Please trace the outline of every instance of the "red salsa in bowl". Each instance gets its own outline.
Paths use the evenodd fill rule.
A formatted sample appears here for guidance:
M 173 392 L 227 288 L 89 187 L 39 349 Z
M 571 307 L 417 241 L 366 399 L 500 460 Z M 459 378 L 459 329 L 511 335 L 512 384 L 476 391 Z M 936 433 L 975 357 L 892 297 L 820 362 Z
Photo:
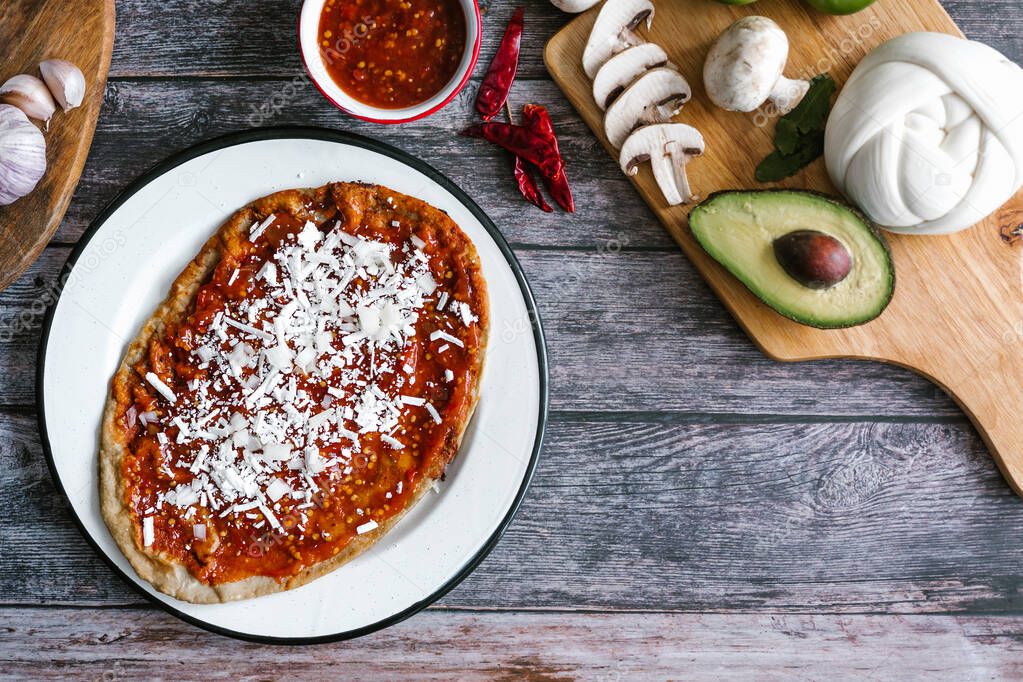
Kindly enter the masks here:
M 320 16 L 317 37 L 320 54 L 327 73 L 337 86 L 355 100 L 379 109 L 403 109 L 423 103 L 441 92 L 458 73 L 467 44 L 467 23 L 461 0 L 326 0 Z

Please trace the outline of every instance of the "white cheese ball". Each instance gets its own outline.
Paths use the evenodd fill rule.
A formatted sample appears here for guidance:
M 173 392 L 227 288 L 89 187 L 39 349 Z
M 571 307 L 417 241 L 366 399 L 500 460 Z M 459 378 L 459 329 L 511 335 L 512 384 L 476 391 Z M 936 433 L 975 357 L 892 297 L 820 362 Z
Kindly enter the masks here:
M 921 234 L 943 234 L 966 229 L 993 213 L 1023 185 L 1023 69 L 987 45 L 944 34 L 920 32 L 901 35 L 876 48 L 857 65 L 837 100 L 826 126 L 825 161 L 833 183 L 874 221 L 890 231 Z

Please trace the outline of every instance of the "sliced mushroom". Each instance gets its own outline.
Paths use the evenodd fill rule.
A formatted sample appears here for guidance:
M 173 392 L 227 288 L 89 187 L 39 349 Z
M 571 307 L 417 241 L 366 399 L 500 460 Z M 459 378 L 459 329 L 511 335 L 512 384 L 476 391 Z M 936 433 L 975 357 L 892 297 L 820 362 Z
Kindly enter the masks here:
M 693 157 L 703 155 L 705 147 L 704 139 L 697 129 L 686 124 L 670 123 L 644 126 L 638 129 L 629 136 L 622 147 L 619 160 L 623 172 L 630 176 L 636 175 L 640 164 L 649 161 L 655 179 L 667 203 L 672 206 L 687 203 L 694 198 L 684 167 Z
M 614 55 L 630 47 L 646 42 L 633 30 L 643 23 L 649 28 L 654 16 L 654 6 L 651 0 L 607 0 L 599 12 L 584 49 L 582 63 L 586 75 L 592 79 L 603 64 Z
M 745 112 L 754 111 L 769 99 L 782 115 L 796 106 L 806 93 L 810 83 L 804 80 L 791 80 L 782 75 L 788 58 L 789 42 L 784 32 L 773 20 L 760 16 L 748 16 L 735 22 L 721 34 L 708 53 L 703 74 L 707 94 L 716 105 L 726 110 Z
M 616 148 L 620 148 L 632 131 L 641 125 L 666 122 L 678 113 L 691 96 L 691 88 L 683 76 L 673 68 L 662 67 L 649 70 L 638 78 L 622 92 L 606 110 L 604 120 L 605 132 L 610 143 Z
M 594 98 L 600 109 L 605 109 L 623 92 L 626 87 L 647 70 L 665 66 L 675 68 L 669 61 L 666 53 L 661 47 L 653 43 L 644 43 L 624 50 L 612 57 L 601 66 L 594 78 L 593 89 Z
M 551 0 L 552 4 L 559 9 L 565 12 L 572 13 L 579 13 L 588 9 L 599 2 L 599 0 Z

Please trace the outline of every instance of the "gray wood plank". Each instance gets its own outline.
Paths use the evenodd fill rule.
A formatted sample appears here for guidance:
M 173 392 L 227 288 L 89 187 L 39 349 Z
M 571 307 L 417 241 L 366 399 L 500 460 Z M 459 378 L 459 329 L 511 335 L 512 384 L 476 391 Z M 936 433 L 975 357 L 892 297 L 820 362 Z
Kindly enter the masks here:
M 169 0 L 157 3 L 145 0 L 118 0 L 118 33 L 112 68 L 114 76 L 292 76 L 303 72 L 294 37 L 300 1 L 296 0 L 270 0 L 258 3 L 240 3 L 229 0 Z M 1023 50 L 1023 20 L 1017 0 L 999 0 L 981 3 L 974 0 L 946 0 L 943 4 L 968 36 L 984 40 L 1018 61 Z M 527 25 L 520 64 L 521 78 L 534 78 L 547 76 L 542 61 L 542 44 L 570 19 L 546 1 L 528 2 Z M 513 0 L 483 2 L 485 29 L 478 73 L 483 72 L 500 40 L 503 26 L 517 2 Z
M 88 613 L 32 609 L 0 609 L 0 659 L 4 660 L 4 676 L 13 679 L 66 679 L 67 674 L 98 679 L 264 679 L 281 675 L 296 678 L 393 679 L 409 675 L 422 680 L 715 679 L 928 679 L 939 673 L 943 679 L 1014 679 L 1023 674 L 1018 648 L 1023 626 L 1017 619 L 986 617 L 777 616 L 645 614 L 484 613 L 427 611 L 385 631 L 343 644 L 288 648 L 234 642 L 204 633 L 159 612 L 108 610 Z
M 601 250 L 573 251 L 523 250 L 518 254 L 534 291 L 547 332 L 552 374 L 552 405 L 554 410 L 744 414 L 900 416 L 959 418 L 960 412 L 939 388 L 904 369 L 874 363 L 833 361 L 789 365 L 773 362 L 758 353 L 680 252 L 622 252 L 613 244 Z M 7 405 L 34 404 L 34 360 L 40 334 L 42 302 L 52 299 L 52 287 L 69 250 L 52 248 L 16 283 L 0 295 L 0 395 Z M 528 331 L 526 319 L 493 330 L 495 344 Z
M 548 104 L 568 162 L 568 172 L 577 200 L 578 212 L 546 214 L 526 203 L 518 194 L 511 176 L 511 163 L 506 152 L 485 142 L 459 137 L 457 131 L 477 120 L 473 107 L 474 88 L 435 116 L 400 126 L 384 126 L 362 122 L 341 114 L 306 81 L 276 80 L 239 81 L 229 80 L 149 80 L 110 82 L 88 162 L 72 204 L 54 240 L 74 243 L 101 208 L 138 175 L 177 151 L 223 134 L 262 125 L 310 125 L 358 133 L 395 145 L 428 162 L 457 183 L 484 208 L 510 241 L 517 243 L 594 247 L 624 232 L 634 245 L 674 248 L 672 241 L 599 143 L 550 81 L 522 81 L 513 91 L 512 102 L 519 106 L 529 101 Z
M 981 2 L 974 0 L 940 0 L 942 4 L 963 31 L 967 37 L 987 43 L 1018 63 L 1023 61 L 1023 13 L 1018 0 L 1000 0 Z
M 624 415 L 617 423 L 555 415 L 532 488 L 504 539 L 478 570 L 441 602 L 448 607 L 717 611 L 1019 614 L 1023 547 L 1017 542 L 1023 507 L 1001 478 L 973 431 L 967 425 L 840 423 L 814 424 L 711 424 L 644 421 Z M 138 604 L 139 598 L 113 574 L 78 534 L 46 471 L 31 414 L 0 414 L 0 505 L 7 513 L 0 530 L 0 604 Z

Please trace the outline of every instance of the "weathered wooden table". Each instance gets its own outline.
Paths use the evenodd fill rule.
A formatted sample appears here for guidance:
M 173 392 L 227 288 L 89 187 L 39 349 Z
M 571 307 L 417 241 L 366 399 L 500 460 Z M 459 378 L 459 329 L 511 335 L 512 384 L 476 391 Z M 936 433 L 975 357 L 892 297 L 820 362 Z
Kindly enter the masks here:
M 850 362 L 781 365 L 762 358 L 715 299 L 548 78 L 541 61 L 542 44 L 567 18 L 545 2 L 530 2 L 520 75 L 511 101 L 547 103 L 560 132 L 580 208 L 576 215 L 544 214 L 525 205 L 511 187 L 508 159 L 488 146 L 454 135 L 471 117 L 473 86 L 444 111 L 423 121 L 395 128 L 361 123 L 340 114 L 305 80 L 293 37 L 299 1 L 125 0 L 118 3 L 118 35 L 106 103 L 82 183 L 58 235 L 34 267 L 0 298 L 0 676 L 225 677 L 318 674 L 356 678 L 437 677 L 631 678 L 640 671 L 656 678 L 741 673 L 767 677 L 884 676 L 936 673 L 962 678 L 1023 676 L 1023 503 L 1004 483 L 975 433 L 952 402 L 932 384 L 898 368 Z M 272 124 L 311 124 L 368 134 L 417 154 L 462 185 L 506 233 L 531 280 L 546 326 L 552 366 L 552 410 L 546 446 L 529 495 L 501 544 L 473 575 L 431 609 L 388 630 L 348 643 L 291 649 L 241 643 L 198 630 L 151 607 L 109 570 L 79 535 L 47 472 L 37 433 L 34 399 L 36 353 L 48 288 L 87 223 L 129 180 L 174 151 L 225 132 Z M 944 3 L 969 36 L 985 40 L 1017 61 L 1023 59 L 1023 8 L 1017 0 Z M 489 61 L 513 4 L 502 1 L 489 4 L 481 65 Z

